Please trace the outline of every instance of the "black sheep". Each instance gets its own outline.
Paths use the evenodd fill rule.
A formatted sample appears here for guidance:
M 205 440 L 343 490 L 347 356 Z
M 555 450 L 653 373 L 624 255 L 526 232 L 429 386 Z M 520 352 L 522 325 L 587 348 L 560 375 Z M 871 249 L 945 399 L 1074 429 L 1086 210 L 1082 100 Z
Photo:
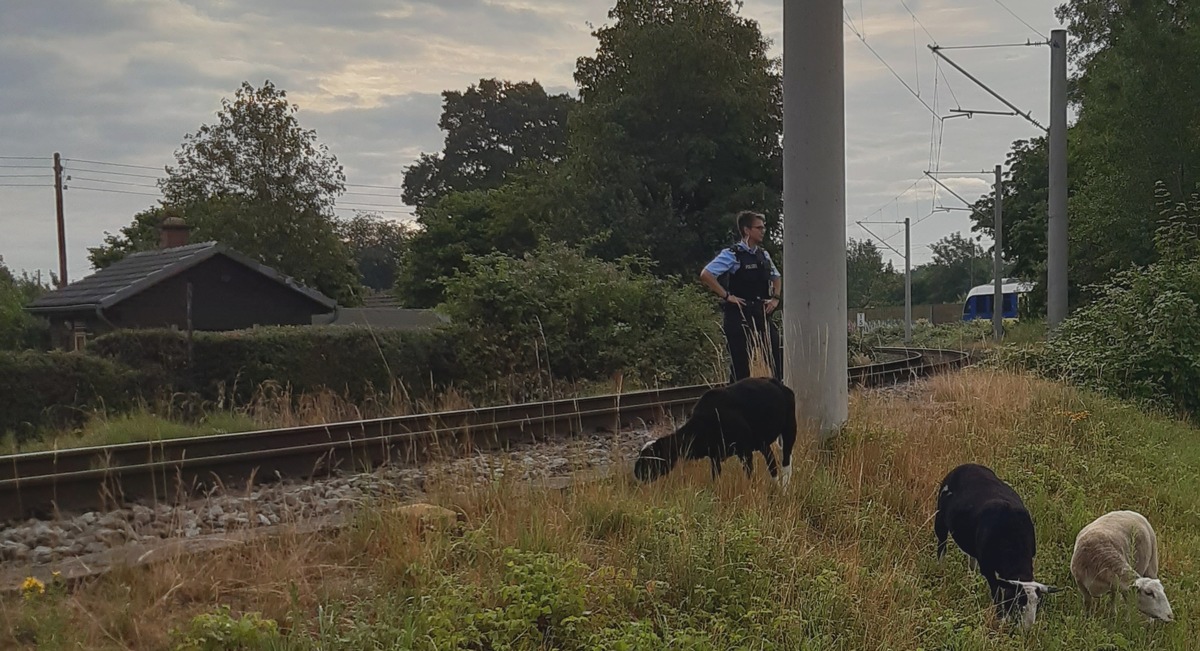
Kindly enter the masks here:
M 796 436 L 795 394 L 792 390 L 775 378 L 747 378 L 727 386 L 711 389 L 701 396 L 688 420 L 673 433 L 648 443 L 639 454 L 634 469 L 635 476 L 641 481 L 652 481 L 669 472 L 681 458 L 692 459 L 710 458 L 714 480 L 720 473 L 720 466 L 725 459 L 737 455 L 742 461 L 748 477 L 752 471 L 752 456 L 755 451 L 761 452 L 767 463 L 770 474 L 785 487 L 791 475 L 791 456 Z M 770 446 L 782 436 L 782 476 Z
M 1060 590 L 1033 580 L 1033 560 L 1036 553 L 1035 527 L 1031 517 L 1018 494 L 987 467 L 976 464 L 963 464 L 949 472 L 940 485 L 934 527 L 937 540 L 937 556 L 940 562 L 945 555 L 948 532 L 986 580 L 999 618 L 1011 615 L 1018 608 L 1022 614 L 1021 627 L 1027 630 L 1033 625 L 1041 597 Z

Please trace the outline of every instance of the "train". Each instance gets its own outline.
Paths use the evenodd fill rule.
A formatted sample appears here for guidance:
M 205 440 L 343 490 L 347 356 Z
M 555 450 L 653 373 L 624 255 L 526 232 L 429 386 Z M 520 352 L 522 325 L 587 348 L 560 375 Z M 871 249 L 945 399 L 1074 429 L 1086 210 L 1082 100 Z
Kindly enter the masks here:
M 993 318 L 994 286 L 993 282 L 973 287 L 968 293 L 963 306 L 962 321 L 980 320 L 989 320 Z M 1019 318 L 1019 304 L 1022 296 L 1032 291 L 1034 284 L 1009 278 L 1002 280 L 1001 290 L 1002 296 L 1002 303 L 1001 310 L 1002 318 L 1014 320 Z

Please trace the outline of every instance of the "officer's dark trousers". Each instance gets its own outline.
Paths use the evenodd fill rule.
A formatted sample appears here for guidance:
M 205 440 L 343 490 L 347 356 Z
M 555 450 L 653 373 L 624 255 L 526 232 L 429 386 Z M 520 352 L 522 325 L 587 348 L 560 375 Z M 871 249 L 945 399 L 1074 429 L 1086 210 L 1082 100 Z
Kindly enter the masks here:
M 723 328 L 732 362 L 730 383 L 750 377 L 750 354 L 751 346 L 769 346 L 773 363 L 773 373 L 776 378 L 782 379 L 782 347 L 778 328 L 767 317 L 762 303 L 739 309 L 735 306 L 724 306 Z

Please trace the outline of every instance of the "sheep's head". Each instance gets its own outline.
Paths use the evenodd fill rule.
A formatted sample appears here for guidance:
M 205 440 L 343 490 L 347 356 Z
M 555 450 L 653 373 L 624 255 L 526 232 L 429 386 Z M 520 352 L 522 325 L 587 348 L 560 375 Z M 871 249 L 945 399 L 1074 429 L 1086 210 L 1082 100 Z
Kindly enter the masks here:
M 1058 587 L 1046 585 L 1036 581 L 1027 581 L 1013 580 L 1000 578 L 1000 581 L 1012 585 L 1012 597 L 1008 594 L 1010 589 L 1003 590 L 1008 601 L 1020 614 L 1020 626 L 1022 630 L 1027 631 L 1033 627 L 1036 619 L 1037 610 L 1043 596 L 1061 591 Z
M 634 468 L 634 474 L 641 482 L 652 481 L 669 472 L 674 466 L 678 457 L 678 452 L 668 436 L 648 442 L 643 448 L 637 458 Z
M 1146 577 L 1138 577 L 1130 587 L 1136 591 L 1136 601 L 1138 609 L 1144 614 L 1152 619 L 1167 622 L 1173 622 L 1173 612 L 1164 590 L 1163 585 L 1160 580 Z

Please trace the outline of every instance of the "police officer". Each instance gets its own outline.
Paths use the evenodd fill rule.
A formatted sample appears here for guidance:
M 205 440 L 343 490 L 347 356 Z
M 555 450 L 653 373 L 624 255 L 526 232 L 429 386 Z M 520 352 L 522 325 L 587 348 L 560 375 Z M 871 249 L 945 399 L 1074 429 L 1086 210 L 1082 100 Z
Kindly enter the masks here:
M 762 214 L 750 211 L 743 211 L 737 214 L 737 226 L 742 239 L 734 245 L 721 251 L 700 273 L 700 280 L 723 301 L 723 328 L 732 361 L 732 383 L 750 376 L 749 344 L 769 345 L 774 363 L 774 376 L 781 379 L 782 353 L 778 330 L 768 317 L 780 305 L 781 276 L 761 243 L 765 236 L 765 222 Z M 727 274 L 728 279 L 724 286 L 718 278 Z

